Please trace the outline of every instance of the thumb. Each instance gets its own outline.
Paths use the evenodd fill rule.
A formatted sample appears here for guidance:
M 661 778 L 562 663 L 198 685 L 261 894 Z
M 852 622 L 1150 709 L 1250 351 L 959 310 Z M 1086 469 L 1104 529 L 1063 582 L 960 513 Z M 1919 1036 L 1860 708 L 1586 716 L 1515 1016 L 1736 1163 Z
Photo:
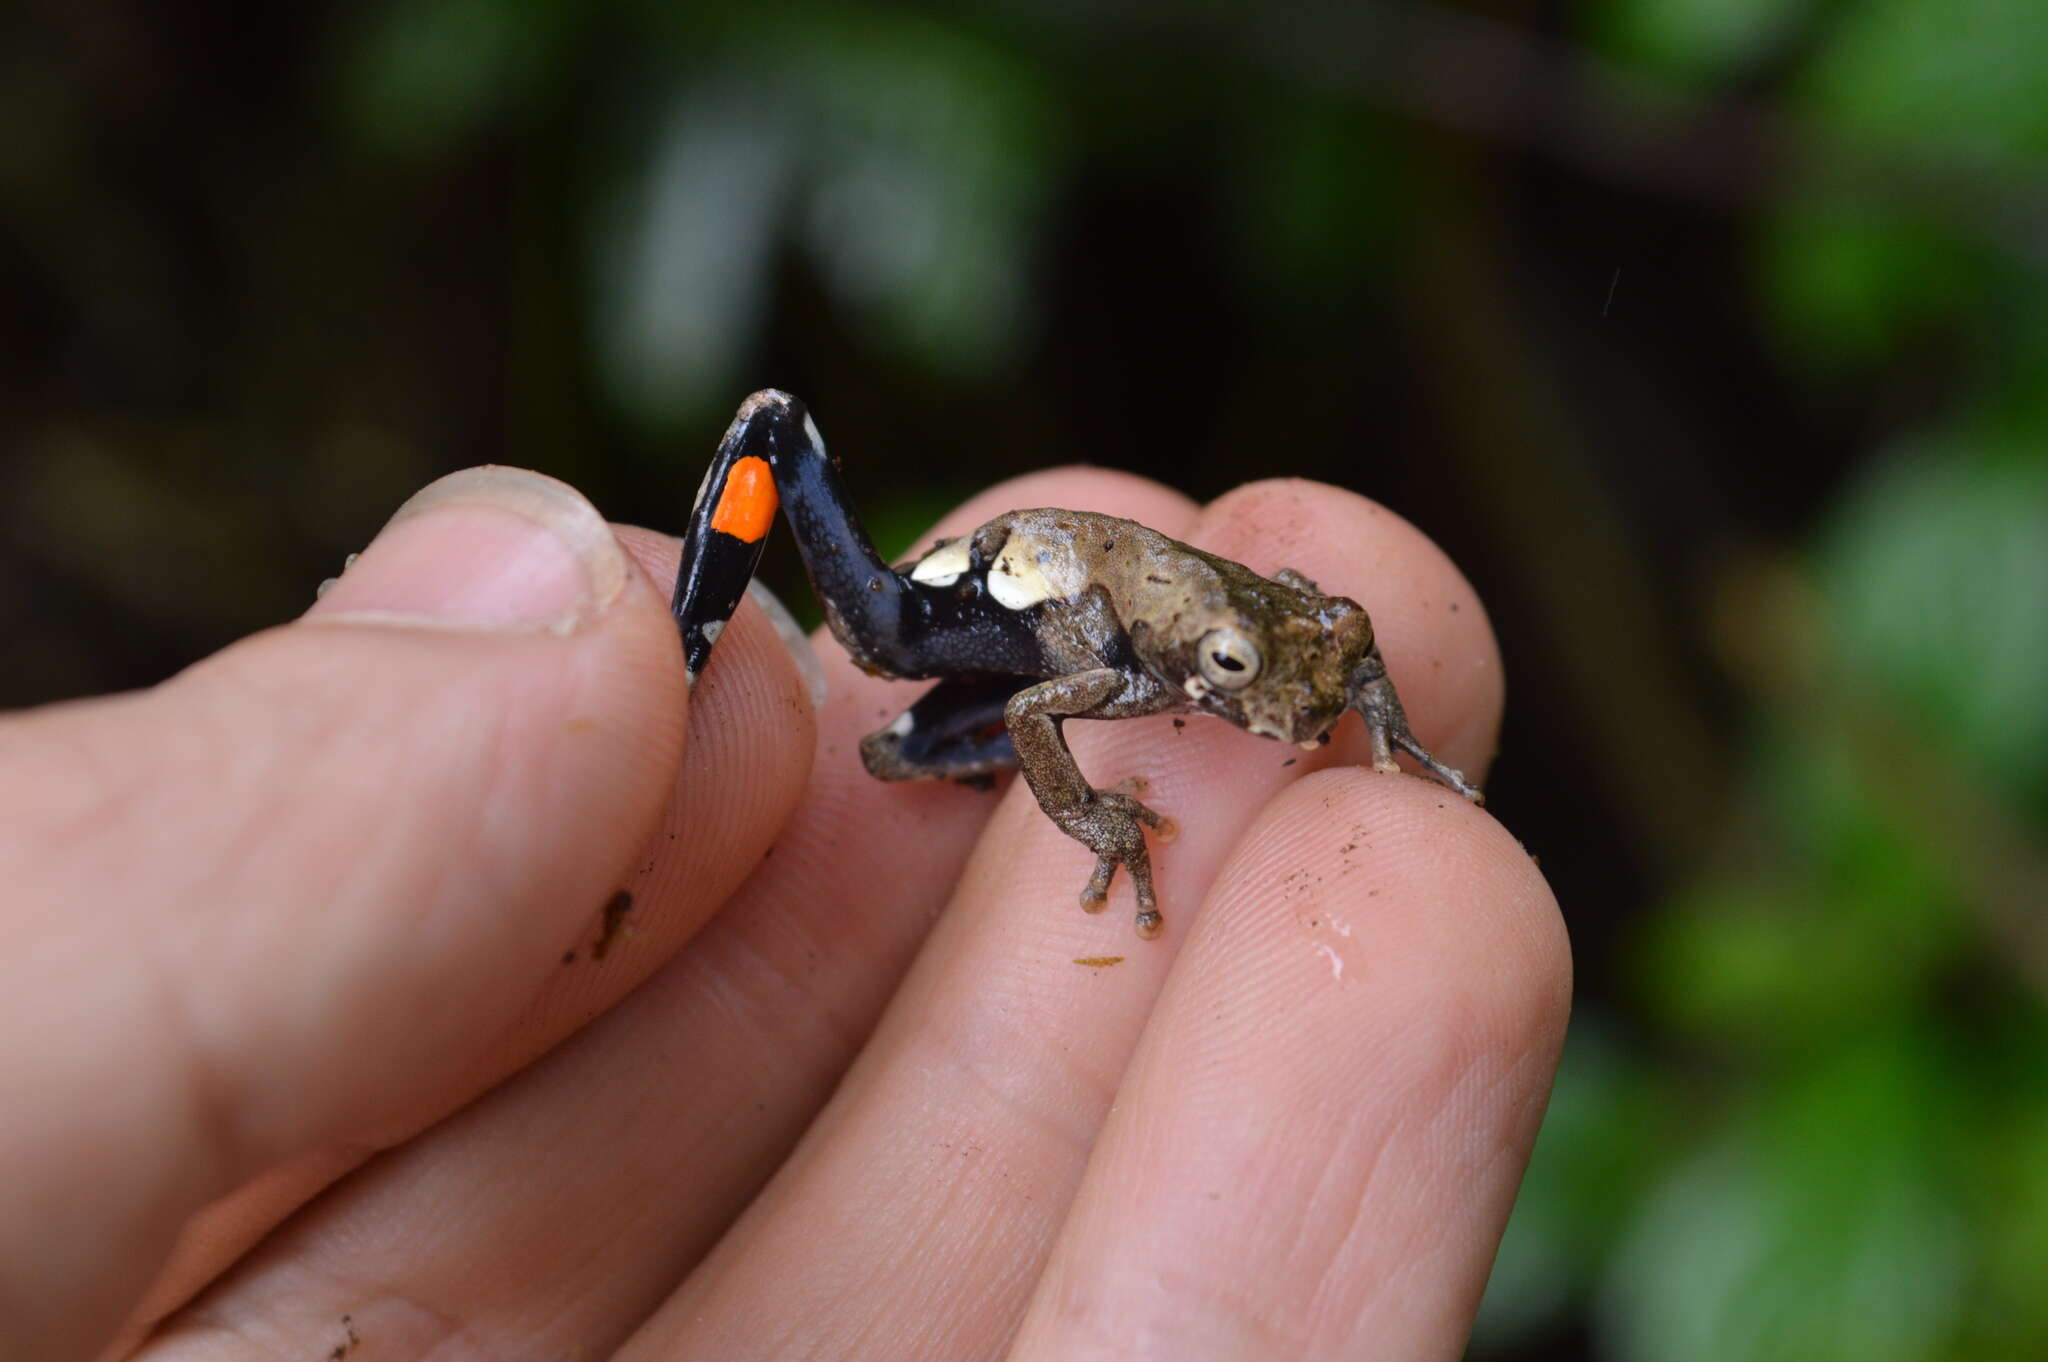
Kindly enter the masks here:
M 113 1327 L 194 1208 L 316 1142 L 387 1140 L 478 1090 L 477 1056 L 503 1037 L 620 886 L 674 787 L 687 703 L 677 637 L 663 598 L 590 505 L 562 483 L 514 469 L 475 469 L 443 479 L 410 501 L 303 621 L 246 640 L 150 692 L 56 707 L 0 721 L 0 917 L 10 941 L 0 985 L 0 1330 L 40 1359 L 81 1355 Z M 752 781 L 764 845 L 803 783 L 805 731 L 758 754 L 780 778 Z

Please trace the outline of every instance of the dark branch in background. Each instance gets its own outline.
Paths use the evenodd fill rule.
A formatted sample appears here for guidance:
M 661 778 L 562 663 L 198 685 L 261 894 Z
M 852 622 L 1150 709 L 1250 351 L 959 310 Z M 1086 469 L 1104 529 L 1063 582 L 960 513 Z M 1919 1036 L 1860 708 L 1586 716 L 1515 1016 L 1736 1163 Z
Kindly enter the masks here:
M 1667 878 L 1696 860 L 1704 830 L 1717 826 L 1732 779 L 1727 744 L 1716 739 L 1698 675 L 1613 500 L 1603 494 L 1582 434 L 1514 311 L 1490 185 L 1455 145 L 1437 146 L 1413 186 L 1429 230 L 1415 234 L 1413 268 L 1404 272 L 1408 325 L 1425 350 L 1466 494 L 1485 517 L 1487 534 L 1518 568 L 1517 602 L 1535 613 L 1547 664 L 1559 675 L 1559 693 L 1576 708 L 1577 739 L 1604 774 L 1618 816 Z
M 2048 177 L 2037 164 L 1951 144 L 1922 151 L 1855 138 L 1769 101 L 1724 94 L 1705 99 L 1618 67 L 1579 48 L 1490 17 L 1429 4 L 1378 4 L 1369 2 L 1317 14 L 1312 22 L 1259 24 L 1251 34 L 1270 72 L 1329 93 L 1359 97 L 1485 142 L 1526 150 L 1597 177 L 1636 188 L 1743 208 L 1780 195 L 1791 185 L 1852 198 L 1996 247 L 2034 265 L 2048 265 Z

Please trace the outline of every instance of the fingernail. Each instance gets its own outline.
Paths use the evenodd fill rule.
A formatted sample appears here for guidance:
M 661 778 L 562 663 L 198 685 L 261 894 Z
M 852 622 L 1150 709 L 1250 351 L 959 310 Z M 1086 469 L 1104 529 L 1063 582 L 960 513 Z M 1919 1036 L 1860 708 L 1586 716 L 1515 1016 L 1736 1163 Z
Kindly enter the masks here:
M 765 585 L 756 579 L 749 582 L 748 592 L 773 626 L 779 638 L 789 653 L 804 683 L 814 710 L 822 709 L 827 696 L 827 683 L 821 663 L 807 636 L 786 607 Z
M 594 621 L 618 597 L 626 579 L 626 557 L 608 525 L 586 499 L 568 485 L 534 471 L 485 465 L 451 474 L 427 486 L 402 505 L 369 546 L 323 587 L 308 616 L 325 621 L 357 620 L 498 632 L 572 632 Z

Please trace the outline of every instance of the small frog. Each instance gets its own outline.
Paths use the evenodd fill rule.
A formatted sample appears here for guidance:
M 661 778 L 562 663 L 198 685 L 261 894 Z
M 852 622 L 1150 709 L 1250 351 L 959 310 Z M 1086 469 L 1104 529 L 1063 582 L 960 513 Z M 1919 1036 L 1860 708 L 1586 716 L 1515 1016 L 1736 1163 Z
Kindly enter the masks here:
M 939 680 L 906 711 L 860 744 L 865 767 L 879 779 L 950 778 L 986 784 L 996 772 L 1019 767 L 1045 815 L 1098 858 L 1079 900 L 1086 911 L 1101 911 L 1117 866 L 1127 867 L 1137 896 L 1137 934 L 1149 940 L 1163 929 L 1143 828 L 1170 839 L 1172 823 L 1136 799 L 1136 785 L 1094 788 L 1078 769 L 1061 732 L 1063 721 L 1191 712 L 1209 713 L 1257 734 L 1314 749 L 1351 708 L 1364 717 L 1377 770 L 1394 772 L 1396 748 L 1475 803 L 1482 794 L 1413 738 L 1364 609 L 1287 568 L 1267 577 L 1131 522 L 1102 514 L 1056 509 L 1013 510 L 958 538 L 943 540 L 901 571 L 882 561 L 858 521 L 816 428 L 795 397 L 765 389 L 743 402 L 699 491 L 685 537 L 674 605 L 693 682 L 751 576 L 780 500 L 832 633 L 866 672 L 895 678 Z

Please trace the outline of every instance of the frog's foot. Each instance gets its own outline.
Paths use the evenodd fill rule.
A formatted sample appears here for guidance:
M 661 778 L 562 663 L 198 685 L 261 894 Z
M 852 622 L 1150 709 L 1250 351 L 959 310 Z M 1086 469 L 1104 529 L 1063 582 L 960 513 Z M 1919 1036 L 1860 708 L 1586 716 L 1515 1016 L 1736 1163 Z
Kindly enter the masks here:
M 1138 817 L 1151 829 L 1151 840 L 1160 844 L 1169 844 L 1178 838 L 1178 825 L 1172 818 L 1159 814 L 1140 804 Z M 1111 794 L 1136 797 L 1148 793 L 1150 782 L 1143 776 L 1134 775 L 1128 777 L 1098 794 Z
M 1081 908 L 1093 914 L 1105 908 L 1109 887 L 1119 864 L 1128 868 L 1137 899 L 1136 930 L 1142 939 L 1158 937 L 1164 924 L 1158 907 L 1143 828 L 1149 827 L 1169 834 L 1173 823 L 1147 807 L 1120 787 L 1094 790 L 1092 800 L 1058 821 L 1060 828 L 1097 854 L 1097 866 L 1080 895 Z

